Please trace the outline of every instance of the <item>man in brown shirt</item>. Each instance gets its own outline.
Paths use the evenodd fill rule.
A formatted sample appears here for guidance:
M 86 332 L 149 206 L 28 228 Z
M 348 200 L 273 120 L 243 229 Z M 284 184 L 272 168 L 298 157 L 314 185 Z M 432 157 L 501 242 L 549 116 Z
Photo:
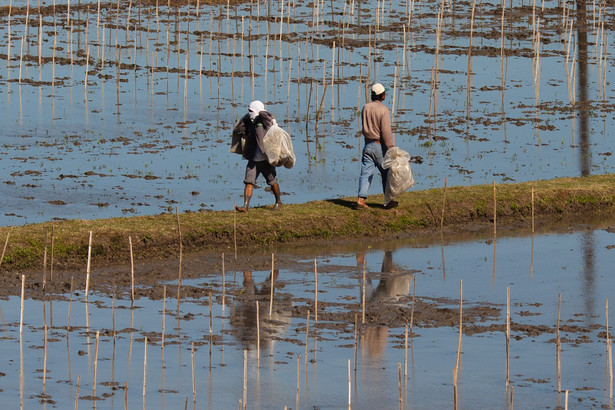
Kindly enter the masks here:
M 362 153 L 361 164 L 361 170 L 359 182 L 358 197 L 356 205 L 356 209 L 367 209 L 369 208 L 365 201 L 368 195 L 368 191 L 376 168 L 380 171 L 382 182 L 383 192 L 385 192 L 388 169 L 384 169 L 382 166 L 383 159 L 388 149 L 394 147 L 391 126 L 389 109 L 383 103 L 386 93 L 385 87 L 379 83 L 374 83 L 371 89 L 371 101 L 364 106 L 361 113 L 362 125 L 362 133 L 364 137 L 365 143 Z M 397 201 L 391 201 L 384 207 L 389 209 L 398 205 Z

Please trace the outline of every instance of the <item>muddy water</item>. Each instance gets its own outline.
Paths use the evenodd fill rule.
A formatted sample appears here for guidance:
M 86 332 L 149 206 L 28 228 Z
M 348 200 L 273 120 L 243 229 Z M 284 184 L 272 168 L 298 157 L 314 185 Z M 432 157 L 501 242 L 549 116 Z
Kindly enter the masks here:
M 389 88 L 386 102 L 393 114 L 397 144 L 414 156 L 415 189 L 456 185 L 529 180 L 613 172 L 613 140 L 607 132 L 613 127 L 612 83 L 607 81 L 612 70 L 612 24 L 600 25 L 613 15 L 612 5 L 586 5 L 547 1 L 535 12 L 527 3 L 515 2 L 504 11 L 504 37 L 502 42 L 500 3 L 480 2 L 476 6 L 470 54 L 471 4 L 443 8 L 442 35 L 436 55 L 439 2 L 423 3 L 360 1 L 323 3 L 317 8 L 306 2 L 248 2 L 228 7 L 224 4 L 177 7 L 175 3 L 114 2 L 96 2 L 59 3 L 44 0 L 38 4 L 3 0 L 0 56 L 6 67 L 0 70 L 3 175 L 0 187 L 0 224 L 19 224 L 61 218 L 92 218 L 191 210 L 228 209 L 241 198 L 244 160 L 228 153 L 230 129 L 252 99 L 261 99 L 294 138 L 297 167 L 279 172 L 284 202 L 298 202 L 355 195 L 361 142 L 357 135 L 357 114 L 366 97 L 365 87 L 376 79 Z M 271 204 L 272 197 L 261 188 L 256 190 L 254 206 Z M 437 67 L 438 74 L 434 88 L 431 75 Z
M 138 297 L 131 308 L 130 289 L 118 288 L 114 299 L 107 285 L 94 281 L 86 304 L 84 289 L 41 298 L 29 288 L 24 305 L 22 338 L 20 343 L 20 301 L 17 294 L 0 301 L 4 321 L 1 342 L 3 403 L 11 408 L 24 407 L 66 408 L 71 406 L 109 408 L 139 407 L 156 409 L 197 408 L 235 408 L 244 397 L 244 372 L 248 408 L 342 408 L 348 404 L 348 367 L 350 362 L 350 398 L 353 408 L 398 408 L 400 371 L 403 408 L 450 408 L 453 404 L 453 381 L 459 334 L 459 295 L 463 292 L 463 331 L 458 379 L 458 402 L 461 408 L 506 408 L 512 391 L 515 406 L 523 408 L 553 408 L 564 403 L 567 389 L 570 408 L 608 405 L 610 385 L 605 343 L 606 303 L 615 286 L 610 274 L 615 237 L 609 221 L 599 225 L 535 235 L 513 235 L 495 239 L 483 233 L 465 241 L 448 237 L 431 242 L 411 240 L 365 243 L 348 247 L 279 250 L 274 259 L 274 297 L 270 315 L 271 263 L 253 263 L 253 269 L 225 270 L 224 280 L 219 266 L 208 266 L 200 256 L 186 264 L 179 311 L 176 296 L 176 281 L 167 281 L 166 299 Z M 506 384 L 506 335 L 507 289 L 510 293 L 511 326 L 509 388 Z M 559 296 L 561 300 L 560 324 L 561 348 L 559 373 L 556 358 L 556 334 Z M 314 316 L 314 289 L 318 287 L 318 324 Z M 141 290 L 160 285 L 155 281 L 138 285 Z M 406 351 L 405 323 L 412 323 Z M 94 278 L 108 270 L 102 267 L 92 273 Z M 355 319 L 358 324 L 355 363 Z M 306 339 L 308 309 L 310 331 Z M 314 260 L 318 275 L 315 282 Z

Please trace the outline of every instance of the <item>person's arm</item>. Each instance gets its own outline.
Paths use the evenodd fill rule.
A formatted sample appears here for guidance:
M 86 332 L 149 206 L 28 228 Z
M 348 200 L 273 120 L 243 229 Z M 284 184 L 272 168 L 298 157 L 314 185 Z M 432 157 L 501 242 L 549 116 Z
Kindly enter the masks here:
M 395 146 L 394 144 L 391 127 L 390 116 L 389 110 L 385 106 L 385 113 L 382 115 L 381 120 L 380 128 L 381 132 L 381 143 L 389 149 Z

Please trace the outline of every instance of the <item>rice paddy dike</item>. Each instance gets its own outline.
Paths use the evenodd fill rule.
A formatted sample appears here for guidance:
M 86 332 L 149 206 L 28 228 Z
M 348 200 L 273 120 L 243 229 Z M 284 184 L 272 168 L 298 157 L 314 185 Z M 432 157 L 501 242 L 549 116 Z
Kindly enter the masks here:
M 615 174 L 511 184 L 501 184 L 455 187 L 406 192 L 399 199 L 399 206 L 391 211 L 382 207 L 382 195 L 368 197 L 369 210 L 354 210 L 355 198 L 334 199 L 297 204 L 285 204 L 280 211 L 273 211 L 270 206 L 251 208 L 249 213 L 243 214 L 232 211 L 214 211 L 166 214 L 94 220 L 69 220 L 0 228 L 0 245 L 5 245 L 0 271 L 5 273 L 54 271 L 85 268 L 88 259 L 90 231 L 92 235 L 90 255 L 92 266 L 111 265 L 128 266 L 131 256 L 136 263 L 178 259 L 181 251 L 184 256 L 190 253 L 211 254 L 216 260 L 222 252 L 230 255 L 267 254 L 282 245 L 303 246 L 316 243 L 355 242 L 360 243 L 407 237 L 457 236 L 469 233 L 484 234 L 497 230 L 499 236 L 520 231 L 528 234 L 534 228 L 537 232 L 555 226 L 574 226 L 589 220 L 599 221 L 613 214 L 615 206 Z M 5 280 L 19 281 L 19 275 L 3 275 Z

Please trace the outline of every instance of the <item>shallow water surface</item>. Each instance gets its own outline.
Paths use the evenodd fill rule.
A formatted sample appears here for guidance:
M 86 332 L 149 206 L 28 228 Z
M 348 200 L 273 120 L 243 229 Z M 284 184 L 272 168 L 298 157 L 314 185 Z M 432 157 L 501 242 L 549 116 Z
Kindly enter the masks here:
M 323 248 L 312 253 L 291 249 L 276 255 L 276 259 L 296 262 L 276 270 L 274 298 L 271 317 L 269 313 L 271 269 L 225 272 L 224 292 L 221 272 L 206 272 L 182 283 L 185 288 L 206 290 L 198 297 L 184 296 L 178 309 L 174 282 L 169 282 L 166 300 L 138 298 L 131 309 L 129 293 L 119 290 L 116 300 L 93 288 L 86 303 L 83 290 L 60 296 L 24 300 L 23 336 L 20 344 L 20 299 L 14 296 L 0 302 L 4 320 L 0 345 L 3 374 L 0 380 L 4 404 L 10 406 L 65 408 L 73 406 L 77 395 L 79 407 L 124 408 L 125 397 L 130 408 L 168 409 L 187 408 L 236 408 L 244 396 L 243 376 L 245 371 L 248 408 L 347 408 L 350 370 L 350 399 L 354 408 L 399 408 L 399 374 L 404 408 L 449 408 L 453 406 L 453 371 L 457 361 L 459 293 L 463 290 L 464 329 L 458 378 L 458 403 L 461 408 L 507 408 L 512 393 L 515 406 L 522 408 L 553 408 L 564 403 L 567 389 L 570 409 L 608 405 L 610 387 L 605 341 L 606 301 L 615 289 L 611 273 L 614 233 L 608 224 L 574 231 L 496 238 L 482 237 L 461 241 L 445 236 L 442 243 L 424 244 L 409 239 L 381 242 L 332 251 Z M 510 343 L 510 385 L 506 385 L 506 330 L 507 288 L 510 293 L 511 338 Z M 556 328 L 560 295 L 561 362 L 560 379 L 562 393 L 558 394 L 558 372 L 556 364 Z M 406 351 L 404 316 L 395 316 L 400 312 L 410 312 L 415 302 L 417 309 Z M 428 321 L 423 314 L 428 304 L 441 314 L 452 313 L 450 322 Z M 318 325 L 314 321 L 315 259 L 318 275 Z M 480 309 L 492 309 L 482 319 L 471 316 Z M 358 322 L 356 372 L 355 368 L 355 316 Z M 366 323 L 361 325 L 363 299 L 366 306 Z M 306 351 L 307 308 L 311 311 Z M 209 291 L 213 294 L 210 320 Z M 66 327 L 70 308 L 70 332 Z
M 293 137 L 297 161 L 294 169 L 278 171 L 284 202 L 295 203 L 356 195 L 361 143 L 357 114 L 367 98 L 367 86 L 377 80 L 389 88 L 385 103 L 391 108 L 397 145 L 411 153 L 417 189 L 458 185 L 532 180 L 613 172 L 613 140 L 607 131 L 613 128 L 613 74 L 613 4 L 592 3 L 584 8 L 562 1 L 544 1 L 537 10 L 519 1 L 510 3 L 502 16 L 499 2 L 477 3 L 470 50 L 471 3 L 456 4 L 440 10 L 441 3 L 360 1 L 321 3 L 251 2 L 227 5 L 159 3 L 82 1 L 72 5 L 44 0 L 35 5 L 22 0 L 2 0 L 0 58 L 7 66 L 0 73 L 2 167 L 4 172 L 0 185 L 0 225 L 30 223 L 58 219 L 106 217 L 179 211 L 228 210 L 241 201 L 245 163 L 238 155 L 228 154 L 231 128 L 252 99 L 260 99 Z M 272 205 L 272 196 L 259 180 L 252 206 Z M 380 193 L 376 183 L 369 194 Z

